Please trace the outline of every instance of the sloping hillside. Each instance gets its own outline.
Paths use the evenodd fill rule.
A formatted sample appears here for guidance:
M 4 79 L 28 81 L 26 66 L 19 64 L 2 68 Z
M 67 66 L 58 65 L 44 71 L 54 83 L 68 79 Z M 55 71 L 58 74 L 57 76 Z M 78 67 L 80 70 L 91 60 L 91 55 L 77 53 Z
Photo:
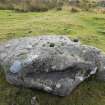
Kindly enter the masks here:
M 72 37 L 78 37 L 82 42 L 83 43 L 95 46 L 105 51 L 105 16 L 104 14 L 100 14 L 85 12 L 72 13 L 68 11 L 58 11 L 52 10 L 52 11 L 36 13 L 37 12 L 20 13 L 12 11 L 4 10 L 0 10 L 0 41 L 5 41 L 14 38 L 36 35 L 51 35 L 55 34 L 60 35 L 66 35 Z M 99 81 L 96 80 L 94 76 L 83 83 L 70 95 L 66 97 L 58 97 L 41 91 L 23 88 L 24 87 L 16 87 L 9 84 L 5 81 L 4 73 L 2 71 L 2 67 L 0 70 L 0 105 L 31 105 L 30 101 L 33 96 L 37 96 L 38 99 L 40 103 L 40 105 L 105 105 L 105 82 Z

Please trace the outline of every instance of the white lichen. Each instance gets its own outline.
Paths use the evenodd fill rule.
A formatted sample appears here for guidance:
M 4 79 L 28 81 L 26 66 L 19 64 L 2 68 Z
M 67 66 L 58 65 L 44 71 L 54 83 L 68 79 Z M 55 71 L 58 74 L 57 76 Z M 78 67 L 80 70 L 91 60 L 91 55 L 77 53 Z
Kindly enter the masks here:
M 59 84 L 58 82 L 56 85 L 56 88 L 60 88 L 61 86 L 60 82 Z
M 97 67 L 95 67 L 95 69 L 91 71 L 90 75 L 91 74 L 92 75 L 96 73 L 97 69 Z

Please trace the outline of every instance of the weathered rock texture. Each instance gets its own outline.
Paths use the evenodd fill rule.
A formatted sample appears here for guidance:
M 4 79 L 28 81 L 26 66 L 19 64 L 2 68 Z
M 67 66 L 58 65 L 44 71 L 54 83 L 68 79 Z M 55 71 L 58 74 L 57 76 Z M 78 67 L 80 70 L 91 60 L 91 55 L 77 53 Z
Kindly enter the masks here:
M 29 37 L 17 39 L 14 39 L 9 41 L 5 44 L 1 44 L 0 47 L 0 63 L 3 68 L 4 68 L 6 76 L 6 80 L 10 83 L 15 85 L 27 87 L 31 88 L 35 88 L 47 91 L 47 92 L 55 94 L 60 96 L 64 96 L 70 94 L 74 88 L 87 78 L 96 73 L 97 69 L 98 70 L 97 77 L 100 79 L 105 79 L 105 55 L 101 53 L 99 49 L 92 47 L 84 45 L 81 45 L 79 41 L 70 39 L 64 36 L 40 36 L 38 37 Z

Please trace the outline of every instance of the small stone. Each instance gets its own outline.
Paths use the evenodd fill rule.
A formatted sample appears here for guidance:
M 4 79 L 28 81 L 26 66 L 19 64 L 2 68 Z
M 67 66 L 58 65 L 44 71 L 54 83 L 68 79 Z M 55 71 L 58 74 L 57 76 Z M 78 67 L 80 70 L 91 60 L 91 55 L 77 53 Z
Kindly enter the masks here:
M 39 105 L 38 101 L 37 100 L 36 96 L 32 97 L 31 101 L 31 105 Z
M 73 39 L 74 42 L 79 42 L 79 39 Z

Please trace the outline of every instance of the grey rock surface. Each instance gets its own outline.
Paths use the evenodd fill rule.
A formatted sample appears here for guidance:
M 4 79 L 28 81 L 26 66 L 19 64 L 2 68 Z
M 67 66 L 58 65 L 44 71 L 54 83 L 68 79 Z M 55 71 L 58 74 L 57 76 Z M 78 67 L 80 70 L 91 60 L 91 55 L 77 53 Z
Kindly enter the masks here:
M 98 67 L 99 67 L 98 70 L 97 74 L 96 75 L 96 76 L 98 80 L 102 80 L 105 81 L 105 53 L 101 53 L 99 56 L 99 61 L 100 63 Z
M 99 69 L 97 76 L 99 79 L 101 73 L 105 72 L 105 57 L 102 57 L 100 50 L 94 47 L 87 46 L 85 45 L 81 45 L 79 41 L 77 39 L 76 41 L 64 36 L 39 36 L 37 37 L 28 37 L 16 39 L 13 39 L 4 44 L 3 42 L 0 46 L 0 64 L 4 69 L 6 77 L 6 80 L 10 83 L 15 85 L 22 86 L 30 88 L 35 88 L 46 91 L 53 94 L 61 96 L 65 96 L 70 94 L 72 91 L 74 89 L 82 82 L 87 78 L 96 73 L 97 70 Z M 104 77 L 105 79 L 104 75 L 101 79 Z

